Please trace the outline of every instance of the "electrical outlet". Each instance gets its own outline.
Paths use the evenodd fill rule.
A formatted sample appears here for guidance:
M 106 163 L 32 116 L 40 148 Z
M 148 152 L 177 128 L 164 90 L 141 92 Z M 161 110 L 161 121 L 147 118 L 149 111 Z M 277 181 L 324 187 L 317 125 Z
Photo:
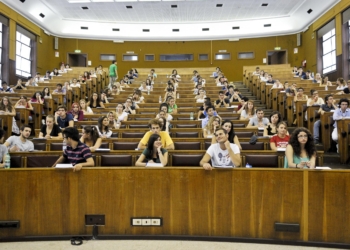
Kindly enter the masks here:
M 161 226 L 161 218 L 152 218 L 151 221 L 151 225 L 154 226 Z
M 141 219 L 141 222 L 142 226 L 151 226 L 151 219 Z
M 142 220 L 139 218 L 132 218 L 131 221 L 131 225 L 134 226 L 141 226 L 142 224 Z

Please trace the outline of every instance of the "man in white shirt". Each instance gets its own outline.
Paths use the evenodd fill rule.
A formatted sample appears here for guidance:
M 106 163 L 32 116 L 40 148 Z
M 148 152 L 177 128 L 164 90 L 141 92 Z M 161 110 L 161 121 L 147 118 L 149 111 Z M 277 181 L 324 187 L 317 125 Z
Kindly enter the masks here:
M 212 144 L 208 149 L 200 162 L 200 166 L 201 166 L 206 170 L 212 170 L 212 166 L 229 167 L 239 167 L 241 164 L 240 152 L 239 147 L 235 144 L 229 142 L 228 138 L 228 134 L 225 129 L 219 128 L 215 133 L 215 135 L 217 142 L 216 144 Z M 212 165 L 208 162 L 211 160 Z
M 311 90 L 310 93 L 311 93 L 311 97 L 307 99 L 307 105 L 308 107 L 311 106 L 315 105 L 320 106 L 324 104 L 325 104 L 323 99 L 322 98 L 318 96 L 318 91 L 316 90 Z
M 332 134 L 332 138 L 337 144 L 338 142 L 338 137 L 337 126 L 337 122 L 335 121 L 339 120 L 350 119 L 349 99 L 343 98 L 339 100 L 339 108 L 334 111 L 333 115 L 334 125 L 333 124 L 334 128 Z M 337 146 L 338 148 L 338 145 Z
M 20 136 L 12 136 L 8 138 L 4 144 L 5 146 L 9 148 L 9 152 L 28 151 L 33 151 L 34 149 L 34 144 L 30 141 L 28 139 L 31 133 L 31 127 L 28 125 L 23 125 L 20 129 Z

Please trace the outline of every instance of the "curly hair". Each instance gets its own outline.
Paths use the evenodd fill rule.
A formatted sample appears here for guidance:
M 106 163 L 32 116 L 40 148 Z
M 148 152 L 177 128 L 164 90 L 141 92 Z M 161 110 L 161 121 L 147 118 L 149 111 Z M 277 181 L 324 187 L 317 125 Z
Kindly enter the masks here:
M 298 140 L 298 137 L 299 133 L 304 132 L 307 134 L 307 141 L 305 145 L 305 149 L 307 153 L 308 157 L 310 157 L 316 153 L 316 150 L 313 137 L 310 131 L 307 129 L 303 127 L 297 127 L 293 132 L 290 137 L 289 143 L 292 147 L 295 155 L 300 156 L 301 152 L 300 144 Z

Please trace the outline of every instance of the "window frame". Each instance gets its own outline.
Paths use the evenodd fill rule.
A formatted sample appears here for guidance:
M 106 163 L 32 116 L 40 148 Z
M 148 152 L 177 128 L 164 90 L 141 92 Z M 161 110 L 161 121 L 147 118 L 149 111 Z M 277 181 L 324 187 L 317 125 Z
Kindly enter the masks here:
M 217 52 L 219 53 L 215 53 L 214 60 L 217 61 L 227 61 L 231 60 L 231 53 L 229 52 Z M 229 58 L 227 59 L 217 59 L 218 54 L 219 55 L 229 55 Z
M 155 61 L 155 54 L 145 54 L 144 57 L 144 61 Z M 147 56 L 153 56 L 153 60 L 146 60 Z
M 139 60 L 139 55 L 137 54 L 123 54 L 122 57 L 122 61 L 127 62 L 138 62 Z M 137 60 L 125 60 L 124 57 L 127 56 L 137 56 Z

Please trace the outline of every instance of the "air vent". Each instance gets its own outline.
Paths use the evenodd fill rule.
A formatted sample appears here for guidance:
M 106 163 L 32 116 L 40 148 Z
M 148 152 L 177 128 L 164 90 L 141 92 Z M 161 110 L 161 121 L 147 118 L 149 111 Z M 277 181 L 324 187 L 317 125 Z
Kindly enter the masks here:
M 264 27 L 271 27 L 271 24 L 264 24 Z
M 175 5 L 171 5 L 171 8 L 177 8 L 179 6 Z
M 88 30 L 88 27 L 83 27 L 82 25 L 81 29 L 84 30 Z
M 42 13 L 40 13 L 39 16 L 43 18 L 46 16 Z
M 143 29 L 143 32 L 150 32 L 150 30 L 148 29 Z
M 224 5 L 222 4 L 217 4 L 216 7 L 222 7 Z
M 112 31 L 120 31 L 120 29 L 118 28 L 113 28 Z
M 90 9 L 86 6 L 80 7 L 84 10 L 86 10 Z
M 172 29 L 173 32 L 179 32 L 181 30 L 177 29 Z
M 202 31 L 209 31 L 209 28 L 202 28 Z
M 269 6 L 268 5 L 268 3 L 264 3 L 260 6 L 265 7 Z
M 126 6 L 127 9 L 132 9 L 134 7 L 130 6 Z
M 231 28 L 234 30 L 237 30 L 241 28 L 239 26 L 235 26 Z
M 309 14 L 314 10 L 310 9 L 306 12 Z

